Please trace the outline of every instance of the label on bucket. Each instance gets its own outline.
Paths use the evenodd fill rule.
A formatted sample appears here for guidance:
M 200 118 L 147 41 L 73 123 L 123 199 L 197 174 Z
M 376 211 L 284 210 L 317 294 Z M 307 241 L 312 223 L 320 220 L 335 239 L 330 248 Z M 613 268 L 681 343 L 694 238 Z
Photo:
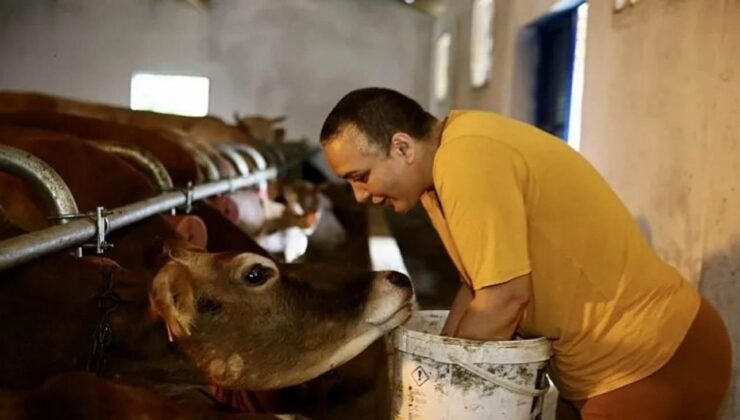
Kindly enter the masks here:
M 434 360 L 397 351 L 393 372 L 393 391 L 392 418 L 396 420 L 474 420 L 489 419 L 493 420 L 532 419 L 539 410 L 535 410 L 535 405 L 540 403 L 530 396 L 521 395 L 491 383 L 461 366 L 455 364 L 441 363 Z M 512 382 L 533 386 L 539 371 L 545 368 L 545 362 L 536 363 L 503 365 L 478 365 L 489 372 Z
M 428 381 L 429 377 L 429 376 L 424 369 L 420 366 L 417 367 L 417 368 L 412 371 L 412 377 L 418 386 L 422 386 L 424 383 Z

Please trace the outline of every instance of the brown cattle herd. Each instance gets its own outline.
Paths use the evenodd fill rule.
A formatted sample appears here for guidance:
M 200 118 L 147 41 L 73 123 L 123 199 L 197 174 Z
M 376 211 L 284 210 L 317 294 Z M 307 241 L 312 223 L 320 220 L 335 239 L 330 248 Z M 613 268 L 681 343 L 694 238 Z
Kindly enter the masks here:
M 362 212 L 339 198 L 335 189 L 302 178 L 300 168 L 312 152 L 306 145 L 286 140 L 281 117 L 237 116 L 233 126 L 216 117 L 185 117 L 123 108 L 34 93 L 0 92 L 0 148 L 40 159 L 63 180 L 79 212 L 65 217 L 87 217 L 98 208 L 113 209 L 177 190 L 187 194 L 189 186 L 246 176 L 275 167 L 277 176 L 257 184 L 192 203 L 191 208 L 162 213 L 108 233 L 106 241 L 113 245 L 100 254 L 83 247 L 82 257 L 71 249 L 49 254 L 0 271 L 0 414 L 11 419 L 263 419 L 287 412 L 314 418 L 373 418 L 387 406 L 385 348 L 379 338 L 408 318 L 414 298 L 409 278 L 396 272 L 371 272 L 362 249 Z M 50 212 L 48 195 L 0 164 L 0 241 L 40 231 L 61 222 Z

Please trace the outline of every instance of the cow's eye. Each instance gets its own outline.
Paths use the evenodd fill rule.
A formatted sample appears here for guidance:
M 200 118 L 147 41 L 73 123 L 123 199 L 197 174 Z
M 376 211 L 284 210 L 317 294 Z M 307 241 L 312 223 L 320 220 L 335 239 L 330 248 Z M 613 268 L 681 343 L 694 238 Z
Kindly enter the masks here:
M 269 279 L 271 270 L 259 264 L 255 264 L 246 274 L 244 278 L 245 281 L 248 286 L 259 286 L 265 283 Z

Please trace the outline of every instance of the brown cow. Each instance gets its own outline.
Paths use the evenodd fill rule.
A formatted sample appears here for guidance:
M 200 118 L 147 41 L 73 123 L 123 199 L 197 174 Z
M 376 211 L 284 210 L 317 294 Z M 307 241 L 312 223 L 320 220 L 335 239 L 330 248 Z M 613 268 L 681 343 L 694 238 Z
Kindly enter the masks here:
M 195 158 L 188 150 L 200 148 L 190 144 L 184 139 L 174 135 L 120 124 L 113 122 L 70 115 L 41 112 L 15 112 L 17 113 L 0 114 L 0 123 L 52 131 L 66 134 L 88 140 L 114 140 L 119 142 L 128 143 L 144 148 L 153 154 L 167 169 L 175 186 L 181 188 L 186 186 L 188 182 L 197 183 L 207 178 L 199 168 Z M 232 201 L 226 197 L 209 200 L 228 217 L 235 221 L 238 216 L 236 206 Z M 233 170 L 225 160 L 221 159 L 217 163 L 223 170 L 225 174 L 234 176 Z
M 81 212 L 89 212 L 100 206 L 111 209 L 157 195 L 157 190 L 145 176 L 125 162 L 71 136 L 59 133 L 0 124 L 0 143 L 9 146 L 24 150 L 49 163 L 53 163 L 67 183 L 72 186 L 78 208 Z M 34 205 L 22 182 L 14 177 L 0 173 L 0 206 L 4 206 L 8 213 L 14 215 L 14 222 L 26 230 L 37 230 L 49 224 L 41 210 Z M 195 216 L 179 215 L 174 217 L 168 217 L 170 222 L 185 239 L 204 246 L 206 241 L 206 231 L 202 221 Z M 91 161 L 96 163 L 92 172 L 85 171 L 86 167 L 91 167 Z M 115 179 L 126 179 L 126 182 L 116 182 Z M 116 178 L 106 174 L 115 174 Z
M 269 143 L 279 143 L 285 140 L 285 129 L 277 125 L 286 119 L 285 115 L 271 118 L 258 115 L 253 115 L 241 117 L 238 113 L 234 113 L 234 117 L 237 127 L 241 128 L 249 137 L 255 139 Z
M 205 155 L 216 165 L 217 175 L 227 179 L 238 174 L 228 161 L 221 156 L 211 145 L 170 134 L 124 125 L 108 121 L 71 115 L 30 111 L 12 113 L 0 114 L 0 124 L 6 124 L 53 131 L 89 140 L 113 140 L 126 143 L 130 143 L 148 150 L 164 164 L 171 176 L 176 187 L 184 187 L 187 183 L 205 180 L 207 176 L 199 172 L 195 159 L 188 151 L 197 151 Z M 245 194 L 255 194 L 246 191 L 238 193 L 233 199 L 227 196 L 215 198 L 210 201 L 233 221 L 241 220 L 243 226 L 257 224 L 261 225 L 272 219 L 279 220 L 278 224 L 273 223 L 269 225 L 284 228 L 312 220 L 311 214 L 286 217 L 264 214 L 266 209 L 258 208 L 256 212 L 245 212 L 246 206 L 237 202 Z M 258 206 L 263 204 L 258 198 Z M 247 233 L 258 233 L 251 231 L 247 229 Z
M 114 340 L 105 355 L 108 359 L 103 369 L 104 375 L 141 383 L 210 384 L 239 389 L 272 389 L 304 382 L 352 358 L 385 332 L 402 322 L 409 314 L 411 290 L 407 277 L 392 273 L 369 273 L 309 266 L 279 264 L 253 253 L 212 254 L 179 246 L 175 249 L 167 248 L 168 260 L 150 280 L 146 275 L 106 265 L 97 266 L 65 255 L 59 255 L 1 273 L 4 281 L 0 288 L 1 318 L 9 320 L 0 325 L 5 344 L 1 349 L 0 381 L 6 386 L 29 386 L 55 372 L 83 369 L 93 343 L 95 325 L 106 316 L 99 312 L 97 301 L 104 292 L 118 295 L 110 322 Z M 54 349 L 51 355 L 38 349 Z
M 109 265 L 83 264 L 83 260 L 60 254 L 3 273 L 0 300 L 1 319 L 15 319 L 0 326 L 7 345 L 0 348 L 3 362 L 0 379 L 6 385 L 26 385 L 56 369 L 73 370 L 81 368 L 86 354 L 79 346 L 90 342 L 97 311 L 95 298 L 101 291 L 114 290 L 119 295 L 121 309 L 113 313 L 111 322 L 115 339 L 105 371 L 116 377 L 162 382 L 211 383 L 233 388 L 268 389 L 303 382 L 351 358 L 382 334 L 406 318 L 411 297 L 409 279 L 394 273 L 375 274 L 315 266 L 277 264 L 255 253 L 233 253 L 211 254 L 177 245 L 164 247 L 168 259 L 151 279 L 123 269 L 108 270 Z M 88 315 L 88 324 L 72 315 L 81 312 Z M 54 348 L 54 357 L 33 350 Z M 17 316 L 24 313 L 36 313 L 32 318 Z M 176 346 L 167 346 L 168 333 Z
M 66 134 L 83 139 L 96 140 L 113 140 L 137 145 L 148 150 L 154 155 L 166 166 L 175 186 L 183 187 L 189 182 L 196 183 L 200 181 L 196 161 L 177 142 L 177 138 L 162 132 L 77 116 L 39 112 L 25 112 L 21 113 L 6 113 L 0 114 L 0 123 L 52 131 Z
M 85 138 L 90 138 L 90 129 L 80 128 L 82 126 L 92 126 L 96 135 L 103 135 L 107 138 L 121 140 L 110 133 L 111 129 L 86 121 L 91 119 L 113 123 L 113 131 L 120 132 L 115 126 L 130 126 L 124 137 L 142 138 L 135 128 L 142 128 L 160 131 L 157 135 L 151 137 L 150 142 L 161 136 L 196 143 L 190 147 L 203 150 L 215 163 L 224 177 L 230 177 L 236 174 L 227 162 L 204 143 L 250 143 L 257 146 L 255 139 L 268 142 L 279 141 L 281 132 L 284 137 L 284 130 L 276 128 L 276 124 L 283 121 L 285 117 L 268 118 L 257 116 L 239 117 L 236 113 L 237 127 L 230 126 L 216 117 L 191 117 L 142 111 L 136 111 L 123 107 L 92 103 L 85 101 L 37 93 L 0 91 L 0 112 L 14 114 L 16 116 L 4 121 L 16 124 L 32 124 L 36 127 L 67 132 Z M 58 118 L 50 125 L 49 114 L 83 117 L 60 125 Z M 181 186 L 186 184 L 174 173 L 175 184 Z M 304 224 L 308 219 L 299 216 L 294 217 Z M 225 212 L 233 212 L 235 206 L 231 205 Z M 32 114 L 31 121 L 28 116 L 21 118 L 20 114 Z M 172 171 L 177 171 L 168 164 Z
M 227 124 L 219 118 L 214 116 L 198 117 L 191 117 L 145 111 L 136 111 L 123 107 L 99 104 L 78 100 L 43 94 L 26 92 L 6 92 L 0 92 L 0 112 L 17 112 L 34 111 L 60 113 L 111 121 L 119 124 L 166 131 L 173 133 L 184 133 L 194 139 L 211 143 L 229 143 L 240 142 L 245 143 L 251 141 L 250 137 L 238 128 Z

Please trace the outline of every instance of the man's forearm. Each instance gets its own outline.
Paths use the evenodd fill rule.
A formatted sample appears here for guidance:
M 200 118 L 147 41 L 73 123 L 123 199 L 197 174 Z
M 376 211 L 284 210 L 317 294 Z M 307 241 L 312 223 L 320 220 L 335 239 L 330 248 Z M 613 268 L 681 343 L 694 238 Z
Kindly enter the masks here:
M 531 279 L 529 275 L 525 275 L 501 284 L 485 287 L 476 291 L 474 297 L 467 307 L 455 331 L 454 336 L 464 338 L 478 340 L 508 340 L 512 338 L 522 319 L 531 295 Z
M 456 295 L 452 304 L 448 317 L 442 330 L 441 335 L 446 336 L 452 336 L 456 331 L 460 321 L 473 298 L 473 290 L 464 283 L 462 283 L 457 294 Z
M 513 304 L 508 308 L 501 308 L 500 315 L 496 316 L 491 316 L 490 311 L 483 311 L 473 307 L 469 306 L 461 318 L 457 328 L 454 334 L 455 337 L 484 341 L 497 340 L 508 340 L 512 338 L 521 320 L 523 313 L 523 307 Z

